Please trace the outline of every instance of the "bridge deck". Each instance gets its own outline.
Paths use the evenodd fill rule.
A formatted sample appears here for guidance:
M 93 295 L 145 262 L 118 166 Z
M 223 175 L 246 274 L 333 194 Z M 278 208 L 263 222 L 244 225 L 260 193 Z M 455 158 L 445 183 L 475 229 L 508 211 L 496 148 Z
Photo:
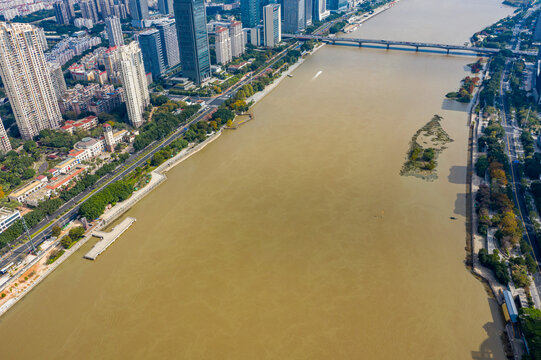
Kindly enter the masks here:
M 402 46 L 413 47 L 417 49 L 422 48 L 428 48 L 445 50 L 448 52 L 452 50 L 467 51 L 482 54 L 488 54 L 490 55 L 499 53 L 501 49 L 475 47 L 460 45 L 456 45 L 437 43 L 414 42 L 406 41 L 387 40 L 379 39 L 347 38 L 326 37 L 310 35 L 303 35 L 283 34 L 282 37 L 287 38 L 294 38 L 300 40 L 316 40 L 333 44 L 340 43 L 355 43 L 360 45 L 365 44 L 371 44 L 380 45 L 388 47 L 393 46 Z M 510 50 L 515 55 L 524 56 L 537 55 L 537 53 L 532 51 Z

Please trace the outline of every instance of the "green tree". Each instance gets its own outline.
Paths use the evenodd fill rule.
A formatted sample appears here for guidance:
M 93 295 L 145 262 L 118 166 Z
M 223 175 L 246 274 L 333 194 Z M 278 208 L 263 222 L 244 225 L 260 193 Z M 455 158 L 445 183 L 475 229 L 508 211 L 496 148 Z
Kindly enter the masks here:
M 61 233 L 61 228 L 58 226 L 54 226 L 52 229 L 52 235 L 56 237 L 58 237 Z
M 486 155 L 481 155 L 476 161 L 475 165 L 475 169 L 478 176 L 483 177 L 484 177 L 489 166 L 489 164 L 488 159 Z
M 65 249 L 69 249 L 72 246 L 73 242 L 73 241 L 69 235 L 65 235 L 61 240 L 61 244 Z
M 70 238 L 74 241 L 78 241 L 83 236 L 85 231 L 83 227 L 79 226 L 80 227 L 77 227 L 70 229 L 69 234 Z

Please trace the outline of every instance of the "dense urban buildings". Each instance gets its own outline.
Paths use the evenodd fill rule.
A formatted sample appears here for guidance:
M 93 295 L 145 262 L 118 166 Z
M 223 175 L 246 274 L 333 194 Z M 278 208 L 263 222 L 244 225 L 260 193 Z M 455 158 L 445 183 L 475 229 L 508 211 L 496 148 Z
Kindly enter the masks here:
M 164 52 L 164 59 L 166 63 L 167 68 L 171 68 L 179 64 L 180 62 L 179 46 L 176 28 L 175 21 L 174 19 L 167 19 L 160 22 L 154 24 L 155 25 L 160 34 L 160 38 L 162 43 L 162 49 Z
M 219 64 L 226 64 L 232 60 L 231 41 L 229 34 L 229 29 L 225 27 L 217 27 L 216 32 L 215 46 L 216 54 L 216 62 Z
M 182 67 L 184 75 L 196 83 L 199 84 L 211 76 L 210 57 L 207 28 L 206 25 L 206 14 L 205 5 L 203 0 L 176 0 L 174 3 L 175 7 L 174 10 L 176 21 L 178 39 L 180 50 Z
M 165 15 L 173 15 L 174 11 L 173 10 L 173 0 L 158 0 L 158 8 L 159 12 Z
M 120 46 L 124 45 L 124 40 L 120 20 L 117 16 L 111 16 L 105 19 L 107 37 L 108 35 L 109 44 L 112 46 Z
M 297 33 L 303 31 L 305 28 L 305 0 L 283 0 L 284 6 L 283 10 L 284 12 L 284 21 L 283 28 L 284 32 L 291 33 Z
M 130 12 L 132 19 L 132 26 L 144 27 L 144 21 L 149 19 L 148 0 L 130 0 Z
M 145 71 L 152 73 L 153 80 L 160 77 L 166 69 L 166 64 L 159 31 L 155 29 L 150 29 L 139 34 L 138 39 L 142 53 Z
M 281 42 L 281 13 L 279 4 L 271 4 L 263 7 L 264 41 L 264 46 L 269 47 L 274 47 Z
M 49 128 L 57 128 L 61 120 L 61 116 L 47 63 L 45 59 L 36 28 L 28 24 L 11 23 L 0 22 L 0 73 L 20 132 L 23 139 L 30 139 L 37 135 L 41 130 Z
M 142 54 L 137 42 L 133 41 L 128 45 L 123 46 L 119 48 L 119 57 L 121 80 L 124 90 L 128 115 L 130 122 L 134 127 L 140 127 L 143 123 L 143 119 L 142 114 L 144 110 L 150 103 L 147 80 L 144 68 Z
M 261 17 L 261 13 L 260 15 L 261 7 L 261 0 L 241 0 L 241 13 L 242 25 L 246 28 L 252 28 L 260 24 Z

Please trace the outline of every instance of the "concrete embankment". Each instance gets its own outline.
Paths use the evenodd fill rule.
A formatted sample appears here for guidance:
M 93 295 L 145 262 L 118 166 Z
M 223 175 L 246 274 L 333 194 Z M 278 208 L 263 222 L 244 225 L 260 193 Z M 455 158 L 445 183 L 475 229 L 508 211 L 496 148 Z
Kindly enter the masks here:
M 110 232 L 95 231 L 91 234 L 94 236 L 103 239 L 94 245 L 94 247 L 83 257 L 90 260 L 94 260 L 102 253 L 119 237 L 137 220 L 132 217 L 127 217 L 119 224 L 113 228 Z

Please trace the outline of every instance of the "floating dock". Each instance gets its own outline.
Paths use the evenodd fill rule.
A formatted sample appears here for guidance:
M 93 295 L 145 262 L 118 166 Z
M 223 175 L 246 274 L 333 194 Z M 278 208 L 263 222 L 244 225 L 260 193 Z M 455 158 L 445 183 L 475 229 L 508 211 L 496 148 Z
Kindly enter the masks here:
M 91 234 L 94 236 L 102 239 L 94 245 L 94 247 L 83 257 L 90 260 L 94 260 L 102 253 L 119 237 L 137 220 L 132 217 L 126 217 L 121 223 L 116 226 L 109 232 L 96 231 Z

